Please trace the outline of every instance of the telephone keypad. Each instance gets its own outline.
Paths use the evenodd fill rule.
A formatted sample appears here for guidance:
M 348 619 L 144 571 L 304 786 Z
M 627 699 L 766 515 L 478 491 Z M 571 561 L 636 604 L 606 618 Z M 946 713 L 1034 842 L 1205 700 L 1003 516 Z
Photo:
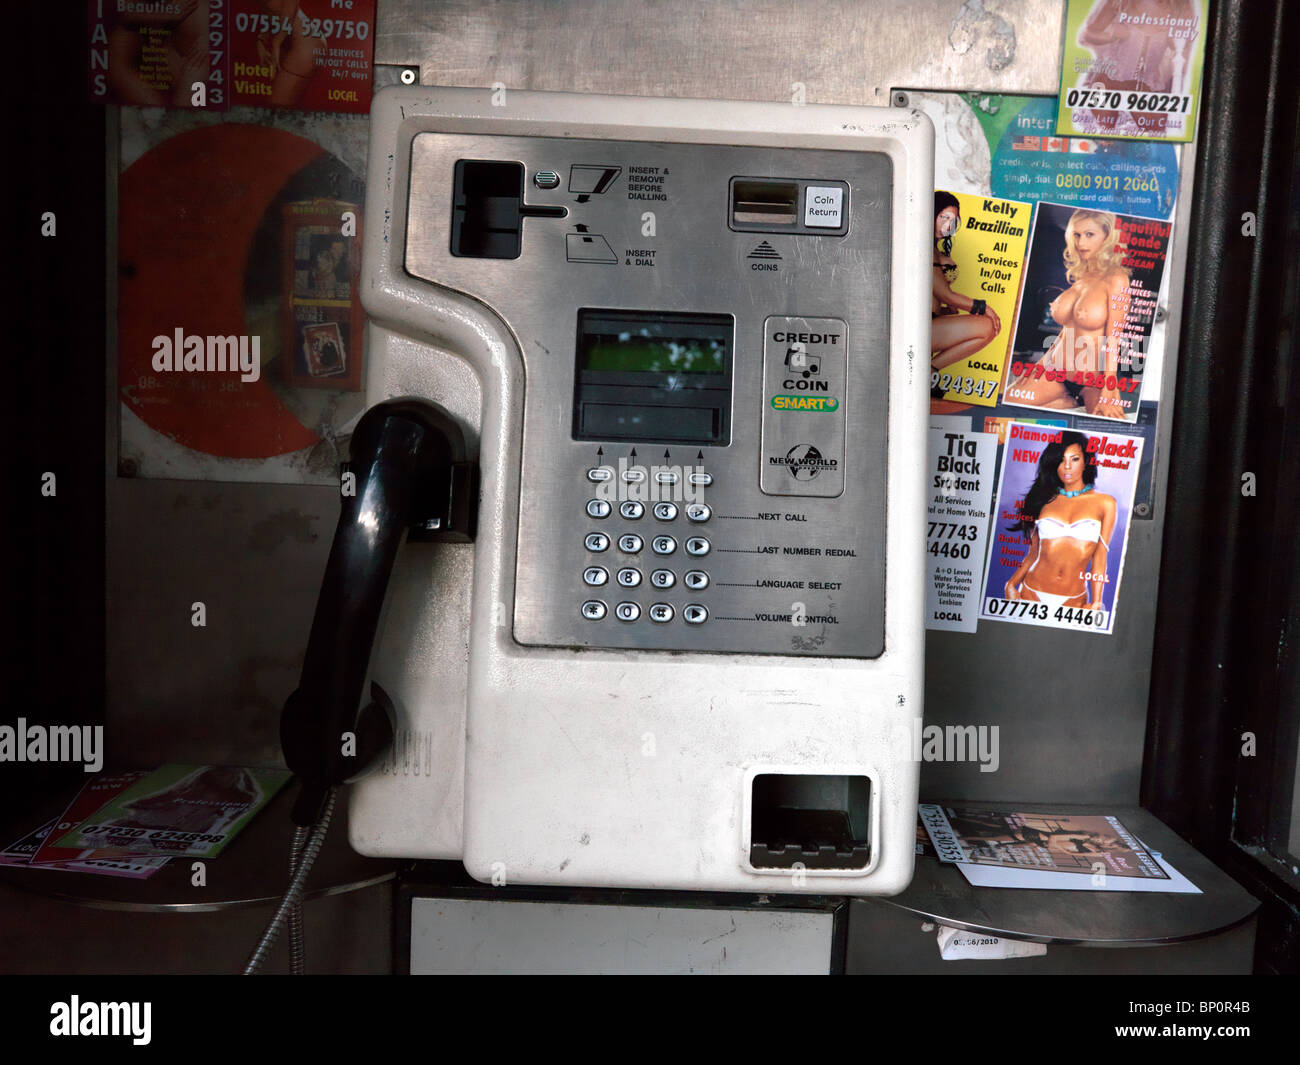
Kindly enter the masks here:
M 691 626 L 703 625 L 709 618 L 708 608 L 699 603 L 680 605 L 664 602 L 642 604 L 628 600 L 612 605 L 596 598 L 581 603 L 580 612 L 584 619 L 595 622 L 604 620 L 611 614 L 624 624 L 645 620 L 660 626 L 676 621 Z M 647 539 L 636 533 L 613 529 L 608 532 L 588 532 L 583 542 L 588 552 L 599 554 L 615 546 L 624 555 L 636 555 L 648 547 L 658 557 L 672 556 L 681 548 L 693 557 L 699 558 L 710 553 L 712 544 L 706 537 L 692 536 L 680 542 L 675 536 L 663 534 Z M 643 571 L 633 566 L 611 569 L 592 565 L 583 570 L 583 584 L 593 588 L 613 585 L 629 591 L 639 587 L 645 579 Z M 651 504 L 651 513 L 657 521 L 667 523 L 682 517 L 696 526 L 713 518 L 712 508 L 703 502 L 678 503 L 662 501 Z M 656 590 L 665 591 L 676 587 L 680 576 L 672 569 L 656 568 L 649 573 L 648 584 Z M 636 500 L 618 502 L 618 516 L 627 521 L 638 521 L 644 517 L 647 504 Z M 697 592 L 710 587 L 710 575 L 703 570 L 692 568 L 681 577 L 686 588 Z M 585 510 L 592 519 L 612 516 L 614 504 L 604 499 L 590 499 Z M 609 481 L 617 476 L 611 467 L 603 466 L 586 469 L 586 479 L 594 483 Z M 713 476 L 696 472 L 687 475 L 692 485 L 706 486 L 713 483 Z M 621 478 L 630 483 L 639 483 L 641 479 L 624 471 Z M 672 483 L 655 474 L 658 483 Z

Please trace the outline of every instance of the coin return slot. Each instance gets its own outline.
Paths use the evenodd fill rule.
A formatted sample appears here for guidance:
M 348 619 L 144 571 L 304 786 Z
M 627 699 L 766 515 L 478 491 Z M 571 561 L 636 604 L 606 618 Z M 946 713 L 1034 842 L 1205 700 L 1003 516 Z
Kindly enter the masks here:
M 732 223 L 739 224 L 794 225 L 798 222 L 799 185 L 792 182 L 762 182 L 746 180 L 737 180 L 732 183 Z
M 868 777 L 791 774 L 759 774 L 753 779 L 750 842 L 750 864 L 755 868 L 793 868 L 797 862 L 806 870 L 845 870 L 866 868 L 870 857 L 869 819 L 871 791 Z

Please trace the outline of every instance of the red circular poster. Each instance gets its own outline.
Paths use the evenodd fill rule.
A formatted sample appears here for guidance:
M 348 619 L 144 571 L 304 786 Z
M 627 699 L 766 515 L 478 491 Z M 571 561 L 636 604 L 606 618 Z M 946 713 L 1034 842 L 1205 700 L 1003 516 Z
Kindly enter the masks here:
M 277 394 L 263 363 L 257 380 L 242 380 L 239 372 L 159 372 L 153 365 L 157 338 L 246 336 L 250 331 L 246 314 L 246 283 L 264 220 L 293 178 L 327 153 L 308 139 L 278 130 L 227 123 L 179 134 L 148 151 L 121 175 L 119 190 L 119 389 L 122 402 L 154 430 L 187 447 L 211 455 L 241 459 L 269 458 L 313 446 L 321 438 L 301 422 Z M 268 337 L 259 337 L 261 352 L 269 351 Z

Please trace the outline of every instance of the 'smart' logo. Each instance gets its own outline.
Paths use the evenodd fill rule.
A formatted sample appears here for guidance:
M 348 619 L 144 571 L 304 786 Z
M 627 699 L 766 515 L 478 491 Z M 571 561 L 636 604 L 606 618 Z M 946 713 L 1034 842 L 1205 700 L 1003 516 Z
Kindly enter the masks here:
M 839 402 L 836 397 L 826 396 L 798 395 L 773 395 L 770 402 L 773 409 L 783 411 L 834 412 L 838 410 Z

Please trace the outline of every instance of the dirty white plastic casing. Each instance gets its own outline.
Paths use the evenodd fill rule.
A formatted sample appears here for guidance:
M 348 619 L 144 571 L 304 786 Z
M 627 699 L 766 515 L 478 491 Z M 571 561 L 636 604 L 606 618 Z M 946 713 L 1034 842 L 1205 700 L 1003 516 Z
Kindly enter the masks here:
M 380 768 L 352 785 L 350 844 L 363 855 L 461 859 L 472 876 L 490 882 L 852 895 L 897 894 L 912 878 L 918 774 L 910 740 L 922 713 L 925 495 L 921 471 L 926 448 L 933 129 L 920 111 L 511 91 L 503 108 L 488 89 L 393 88 L 378 93 L 373 104 L 361 295 L 368 314 L 367 403 L 408 397 L 435 402 L 460 421 L 482 468 L 477 540 L 471 545 L 407 544 L 398 558 L 372 675 L 391 696 L 397 711 L 397 743 Z M 887 154 L 893 168 L 888 407 L 885 650 L 874 659 L 567 649 L 516 644 L 511 627 L 518 536 L 526 323 L 509 322 L 465 293 L 413 277 L 404 269 L 412 138 L 427 131 L 873 152 Z M 754 869 L 749 862 L 750 783 L 763 772 L 867 776 L 871 782 L 871 858 L 859 870 Z

